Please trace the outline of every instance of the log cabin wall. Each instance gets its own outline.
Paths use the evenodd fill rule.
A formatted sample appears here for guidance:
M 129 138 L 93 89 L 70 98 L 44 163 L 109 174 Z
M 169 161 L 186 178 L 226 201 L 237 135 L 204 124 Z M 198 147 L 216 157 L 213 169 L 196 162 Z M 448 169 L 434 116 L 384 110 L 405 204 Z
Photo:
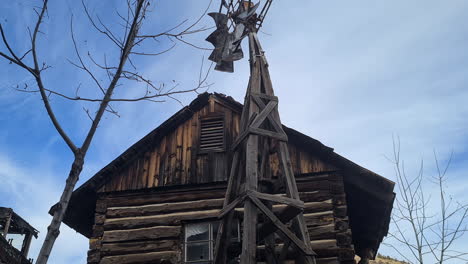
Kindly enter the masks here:
M 231 165 L 232 155 L 230 148 L 231 144 L 239 134 L 240 111 L 211 96 L 207 105 L 200 110 L 193 113 L 193 116 L 160 139 L 156 144 L 149 146 L 132 156 L 125 166 L 114 173 L 108 182 L 100 188 L 98 192 L 108 192 L 143 189 L 163 186 L 193 184 L 221 181 L 226 180 Z M 203 119 L 221 117 L 224 122 L 224 143 L 223 150 L 207 151 L 200 150 L 199 144 L 200 136 L 200 125 Z M 290 144 L 289 149 L 295 174 L 335 170 L 333 166 L 327 164 L 300 147 Z M 271 176 L 276 177 L 279 170 L 277 157 L 271 156 Z
M 184 225 L 194 221 L 214 221 L 218 215 L 223 203 L 225 191 L 225 183 L 206 183 L 189 186 L 158 187 L 151 190 L 143 190 L 103 193 L 98 198 L 93 236 L 90 240 L 90 249 L 88 253 L 88 264 L 129 263 L 184 263 Z M 337 173 L 321 173 L 297 178 L 300 196 L 305 203 L 304 215 L 314 251 L 318 254 L 317 263 L 322 264 L 354 263 L 354 251 L 352 245 L 342 176 Z M 264 248 L 259 246 L 258 255 L 259 263 L 263 263 L 265 255 Z M 243 208 L 236 208 L 237 215 L 241 222 Z M 274 205 L 274 210 L 280 210 L 282 205 Z M 289 252 L 288 259 L 294 256 L 294 252 Z

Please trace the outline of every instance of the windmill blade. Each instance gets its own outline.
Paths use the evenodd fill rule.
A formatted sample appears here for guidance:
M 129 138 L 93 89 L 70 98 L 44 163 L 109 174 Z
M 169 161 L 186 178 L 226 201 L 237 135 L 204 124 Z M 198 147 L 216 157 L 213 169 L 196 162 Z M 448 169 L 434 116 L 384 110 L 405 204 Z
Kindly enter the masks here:
M 249 32 L 256 32 L 262 24 L 264 18 L 270 7 L 272 0 L 258 1 L 254 6 L 253 1 L 233 0 L 222 0 L 220 6 L 219 12 L 215 12 L 207 14 L 216 22 L 216 30 L 205 39 L 215 47 L 208 59 L 217 63 L 215 69 L 220 71 L 233 72 L 233 61 L 241 60 L 244 56 L 241 46 L 241 42 Z M 262 5 L 260 16 L 256 13 L 260 8 Z
M 215 67 L 215 70 L 225 72 L 233 73 L 234 71 L 234 63 L 231 61 L 221 61 L 217 63 Z
M 239 19 L 245 22 L 246 21 L 255 14 L 255 13 L 259 6 L 260 2 L 259 2 L 251 8 L 250 9 L 243 12 L 236 17 L 236 19 Z
M 213 18 L 215 22 L 218 29 L 223 27 L 227 27 L 228 17 L 228 16 L 222 13 L 214 12 L 210 12 L 212 13 L 208 13 L 209 16 Z

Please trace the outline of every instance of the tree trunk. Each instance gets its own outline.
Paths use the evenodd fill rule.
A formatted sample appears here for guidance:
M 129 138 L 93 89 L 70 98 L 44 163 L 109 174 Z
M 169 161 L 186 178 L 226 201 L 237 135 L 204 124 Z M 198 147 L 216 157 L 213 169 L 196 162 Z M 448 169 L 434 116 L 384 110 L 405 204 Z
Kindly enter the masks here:
M 53 218 L 48 228 L 47 234 L 44 242 L 41 248 L 36 264 L 46 264 L 50 255 L 51 251 L 56 239 L 60 233 L 59 229 L 67 208 L 73 191 L 83 167 L 84 161 L 84 153 L 81 153 L 81 150 L 78 150 L 70 170 L 68 178 L 67 178 L 65 187 L 57 207 L 53 212 Z

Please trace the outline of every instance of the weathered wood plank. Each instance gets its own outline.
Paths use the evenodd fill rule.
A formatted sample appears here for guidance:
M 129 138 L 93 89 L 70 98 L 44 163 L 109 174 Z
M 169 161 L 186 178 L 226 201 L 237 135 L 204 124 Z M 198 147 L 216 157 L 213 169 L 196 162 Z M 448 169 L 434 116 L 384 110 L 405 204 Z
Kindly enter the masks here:
M 153 152 L 150 152 L 150 156 L 149 163 L 148 172 L 147 187 L 150 188 L 154 186 L 155 178 L 156 170 L 155 172 L 156 165 L 156 161 L 157 155 L 155 151 L 151 151 Z
M 106 219 L 104 226 L 104 230 L 113 230 L 117 229 L 122 230 L 134 228 L 138 228 L 151 226 L 164 225 L 168 226 L 179 225 L 181 221 L 186 220 L 193 220 L 211 218 L 217 217 L 219 210 L 205 210 L 207 211 L 202 211 L 184 212 L 152 216 L 134 217 L 117 218 L 111 219 Z
M 132 229 L 109 231 L 105 231 L 101 241 L 105 242 L 110 242 L 127 241 L 145 239 L 175 238 L 179 237 L 181 230 L 181 226 L 159 226 L 155 227 L 145 228 Z
M 215 190 L 211 189 L 202 188 L 201 187 L 199 191 L 195 190 L 188 192 L 180 192 L 151 195 L 152 194 L 144 194 L 134 195 L 124 196 L 126 195 L 105 198 L 109 207 L 129 206 L 133 206 L 151 204 L 173 202 L 179 202 L 196 200 L 216 198 L 220 198 L 224 197 L 225 191 L 219 189 Z
M 148 253 L 134 254 L 115 256 L 106 257 L 102 258 L 100 264 L 116 264 L 114 263 L 125 264 L 142 263 L 163 264 L 178 263 L 180 257 L 180 253 L 176 251 L 164 251 L 162 252 L 152 252 Z
M 323 225 L 319 226 L 309 227 L 309 236 L 311 240 L 322 239 L 331 239 L 335 238 L 336 234 L 335 227 L 333 223 L 331 224 Z
M 330 224 L 334 223 L 333 211 L 325 211 L 327 212 L 323 212 L 304 214 L 304 216 L 305 222 L 308 227 Z
M 221 199 L 213 199 L 193 201 L 181 202 L 170 203 L 154 204 L 138 206 L 122 207 L 111 207 L 107 209 L 107 216 L 110 218 L 123 217 L 140 216 L 144 216 L 158 214 L 164 214 L 197 209 L 208 210 L 217 208 L 219 209 L 223 204 L 224 199 L 220 198 Z
M 169 251 L 176 250 L 180 241 L 178 240 L 150 240 L 146 241 L 127 242 L 113 243 L 106 243 L 102 244 L 101 249 L 101 255 L 104 256 L 122 255 L 134 253 L 158 252 L 161 251 Z

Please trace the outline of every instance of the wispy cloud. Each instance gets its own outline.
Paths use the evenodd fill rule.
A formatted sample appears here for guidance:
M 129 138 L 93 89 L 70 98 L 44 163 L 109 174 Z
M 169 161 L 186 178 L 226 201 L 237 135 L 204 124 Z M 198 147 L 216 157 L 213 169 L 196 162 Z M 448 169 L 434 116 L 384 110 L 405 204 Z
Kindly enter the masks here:
M 54 161 L 47 162 L 43 157 L 42 162 L 32 166 L 25 164 L 21 161 L 11 159 L 4 153 L 0 153 L 0 191 L 2 199 L 2 206 L 10 207 L 33 226 L 40 231 L 38 239 L 33 241 L 29 257 L 36 258 L 45 235 L 51 218 L 47 213 L 50 206 L 54 204 L 59 198 L 61 189 L 64 184 L 61 178 L 56 175 L 56 171 L 52 165 Z M 86 257 L 87 239 L 77 234 L 63 224 L 60 236 L 56 243 L 50 262 L 59 264 L 64 263 L 86 263 Z
M 468 124 L 465 120 L 468 115 L 468 74 L 468 54 L 464 51 L 468 45 L 468 23 L 465 12 L 468 6 L 466 1 L 401 1 L 369 1 L 359 2 L 275 1 L 262 31 L 272 35 L 259 34 L 268 58 L 274 87 L 280 101 L 280 113 L 284 123 L 321 141 L 346 157 L 390 179 L 394 178 L 393 167 L 384 157 L 392 152 L 392 136 L 400 136 L 408 167 L 418 168 L 421 158 L 432 162 L 433 149 L 437 150 L 440 159 L 445 160 L 454 151 L 452 182 L 454 196 L 464 199 L 462 186 L 466 185 Z M 0 174 L 6 183 L 0 194 L 1 200 L 7 199 L 43 231 L 49 222 L 48 207 L 57 200 L 68 166 L 69 153 L 55 133 L 44 113 L 39 99 L 3 89 L 5 85 L 10 87 L 25 78 L 24 74 L 16 72 L 15 68 L 0 61 L 0 97 L 0 119 L 9 129 L 0 129 L 0 144 L 3 148 L 0 158 Z M 167 118 L 181 107 L 175 101 L 162 104 L 146 103 L 116 105 L 120 118 L 109 115 L 101 123 L 85 167 L 81 182 L 86 179 Z M 57 16 L 63 23 L 48 25 L 50 34 L 41 45 L 42 54 L 52 56 L 50 61 L 59 63 L 47 75 L 48 85 L 72 92 L 81 81 L 86 86 L 88 77 L 76 71 L 65 75 L 71 68 L 64 58 L 75 58 L 65 46 L 69 47 L 68 12 L 75 11 L 76 21 L 80 19 L 80 6 L 71 1 L 61 3 L 61 8 L 67 11 Z M 192 87 L 197 78 L 201 57 L 207 53 L 180 44 L 168 54 L 141 61 L 139 71 L 147 73 L 153 80 L 171 83 L 174 79 L 183 87 Z M 147 29 L 157 30 L 180 21 L 184 18 L 196 18 L 207 2 L 183 1 L 177 4 L 172 1 L 157 1 Z M 243 102 L 249 72 L 247 58 L 235 64 L 236 72 L 232 74 L 213 72 L 209 79 L 216 84 L 210 90 L 230 95 Z M 87 249 L 84 238 L 63 227 L 62 233 L 53 254 L 54 263 L 83 263 Z M 78 140 L 90 124 L 82 109 L 83 104 L 72 104 L 56 99 L 52 102 L 65 126 Z M 76 29 L 80 47 L 96 52 L 107 51 L 106 42 L 97 41 L 97 35 L 86 35 L 89 25 L 77 22 Z M 32 19 L 28 12 L 12 3 L 8 5 L 8 19 L 26 17 Z M 15 45 L 25 39 L 19 28 L 24 29 L 24 23 L 20 21 L 15 26 Z M 132 86 L 119 87 L 118 95 L 132 96 L 138 93 Z M 93 3 L 93 12 L 99 12 L 105 3 Z M 201 33 L 193 39 L 202 44 L 207 34 Z M 186 104 L 196 96 L 187 94 L 180 99 Z M 73 250 L 68 240 L 78 241 Z M 203 22 L 210 26 L 212 21 L 207 17 Z M 432 174 L 434 167 L 429 166 L 427 172 Z M 390 250 L 382 248 L 384 253 L 391 254 Z M 33 162 L 41 156 L 40 163 Z

